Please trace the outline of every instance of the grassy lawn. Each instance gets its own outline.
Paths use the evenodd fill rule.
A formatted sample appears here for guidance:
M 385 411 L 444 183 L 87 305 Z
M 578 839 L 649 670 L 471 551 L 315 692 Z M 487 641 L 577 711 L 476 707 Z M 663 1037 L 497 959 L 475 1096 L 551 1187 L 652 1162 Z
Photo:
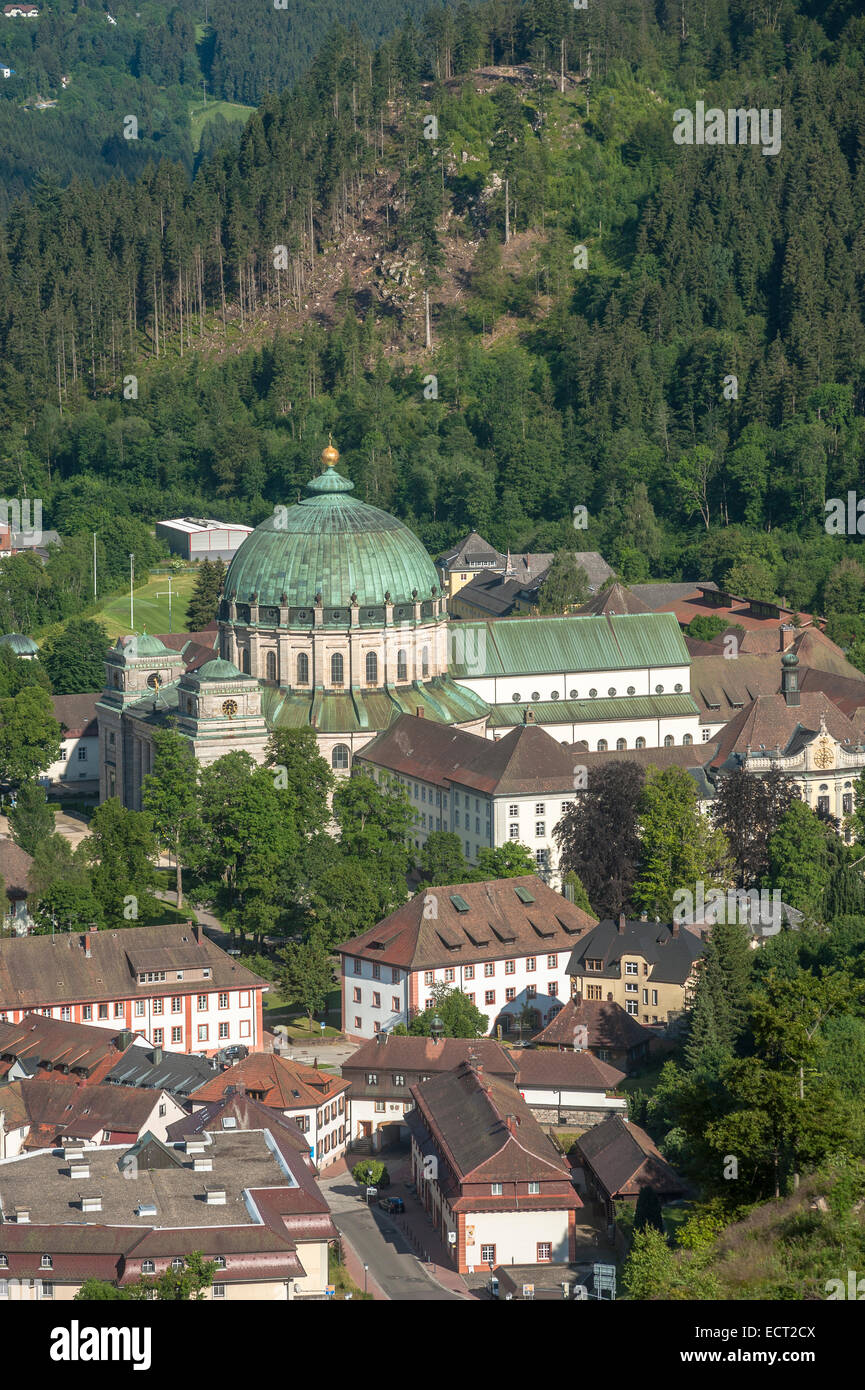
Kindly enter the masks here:
M 256 108 L 246 105 L 220 100 L 208 100 L 206 106 L 200 99 L 189 104 L 189 114 L 192 143 L 194 151 L 198 151 L 204 124 L 220 113 L 228 121 L 245 123 L 249 116 Z
M 134 622 L 136 633 L 162 634 L 169 632 L 168 599 L 168 575 L 156 575 L 134 591 Z M 131 632 L 129 594 L 108 600 L 102 608 L 93 617 L 104 624 L 111 640 Z M 184 632 L 186 608 L 194 586 L 196 574 L 190 570 L 171 577 L 172 601 L 172 631 Z

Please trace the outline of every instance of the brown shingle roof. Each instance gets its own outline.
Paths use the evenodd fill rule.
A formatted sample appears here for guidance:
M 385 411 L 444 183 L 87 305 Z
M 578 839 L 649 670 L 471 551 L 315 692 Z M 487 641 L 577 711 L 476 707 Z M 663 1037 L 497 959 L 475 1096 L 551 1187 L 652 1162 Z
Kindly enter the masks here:
M 654 1034 L 642 1025 L 616 1002 L 584 999 L 578 1000 L 570 999 L 543 1031 L 535 1035 L 533 1041 L 538 1046 L 562 1046 L 573 1047 L 575 1028 L 581 1024 L 588 1029 L 588 1047 L 629 1048 L 652 1039 Z
M 55 717 L 63 727 L 63 737 L 96 737 L 98 733 L 97 722 L 96 703 L 100 696 L 99 692 L 52 696 L 52 703 Z
M 82 1139 L 91 1138 L 100 1131 L 140 1134 L 159 1101 L 158 1091 L 102 1084 L 72 1087 L 64 1081 L 42 1076 L 20 1082 L 23 1096 L 31 1123 L 41 1128 L 38 1138 L 50 1144 L 64 1135 Z M 43 1147 L 40 1142 L 27 1145 L 31 1147 Z M 51 1137 L 44 1138 L 48 1130 Z
M 30 872 L 33 862 L 33 858 L 10 838 L 1 837 L 0 842 L 0 876 L 4 883 L 7 897 L 23 897 L 31 894 Z
M 615 1089 L 625 1077 L 625 1073 L 597 1058 L 589 1051 L 564 1051 L 528 1048 L 516 1051 L 511 1055 L 518 1067 L 517 1085 L 522 1090 L 527 1087 L 545 1087 L 549 1086 L 579 1089 Z
M 596 924 L 594 919 L 542 883 L 535 874 L 510 878 L 422 890 L 414 898 L 368 931 L 335 948 L 339 953 L 415 970 L 466 962 L 497 959 L 571 949 L 578 938 Z M 460 911 L 453 898 L 457 897 L 468 904 L 468 911 Z M 533 898 L 523 903 L 517 889 Z
M 862 738 L 865 713 L 859 714 L 853 719 L 848 718 L 826 694 L 802 691 L 799 705 L 788 705 L 782 695 L 763 696 L 755 700 L 728 723 L 718 736 L 718 749 L 709 766 L 720 769 L 733 755 L 743 759 L 749 748 L 753 754 L 772 753 L 778 748 L 783 755 L 795 738 L 799 744 L 818 734 L 823 717 L 830 736 L 840 742 L 851 741 L 859 742 Z
M 441 1071 L 450 1071 L 473 1057 L 487 1073 L 515 1080 L 517 1070 L 513 1056 L 492 1039 L 444 1038 L 438 1041 L 426 1036 L 399 1035 L 391 1033 L 377 1035 L 387 1039 L 385 1043 L 374 1039 L 361 1045 L 342 1065 L 343 1075 L 352 1071 L 377 1072 L 384 1068 L 405 1072 L 415 1071 L 432 1074 Z
M 263 1103 L 281 1110 L 303 1108 L 325 1104 L 347 1089 L 349 1083 L 338 1076 L 283 1058 L 276 1054 L 252 1053 L 231 1067 L 220 1073 L 195 1092 L 194 1103 L 214 1101 L 222 1098 L 230 1088 L 243 1086 L 247 1091 L 263 1092 Z
M 50 1068 L 64 1068 L 92 1076 L 96 1068 L 107 1058 L 112 1066 L 120 1055 L 116 1047 L 111 1030 L 58 1020 L 39 1014 L 27 1013 L 20 1023 L 0 1022 L 0 1058 L 18 1059 L 22 1061 L 33 1061 Z M 1 954 L 6 943 L 0 946 Z
M 183 1116 L 168 1126 L 166 1133 L 168 1141 L 175 1142 L 212 1130 L 227 1128 L 243 1130 L 269 1128 L 283 1130 L 290 1145 L 304 1156 L 308 1156 L 310 1147 L 308 1139 L 295 1122 L 275 1109 L 245 1094 L 233 1093 L 208 1103 L 192 1114 Z M 235 1121 L 235 1125 L 224 1125 L 226 1119 Z
M 554 790 L 572 791 L 574 776 L 573 759 L 569 751 L 542 728 L 530 725 L 517 726 L 501 739 L 493 740 L 462 730 L 411 715 L 403 715 L 358 754 L 359 762 L 367 761 L 394 773 L 419 779 L 446 788 L 451 785 L 464 786 L 490 794 L 506 795 Z
M 452 1162 L 456 1174 L 461 1181 L 513 1181 L 569 1179 L 569 1170 L 540 1127 L 525 1102 L 510 1084 L 498 1078 L 481 1076 L 469 1064 L 462 1064 L 456 1071 L 444 1072 L 410 1089 L 421 1116 Z M 516 1123 L 513 1132 L 507 1120 L 510 1115 Z
M 617 580 L 609 588 L 600 591 L 584 605 L 576 610 L 577 615 L 633 614 L 651 612 L 648 605 L 628 587 Z
M 134 993 L 142 997 L 170 991 L 179 995 L 217 989 L 255 988 L 267 983 L 239 964 L 201 933 L 195 959 L 212 971 L 210 979 L 137 985 L 130 964 L 129 954 L 153 950 L 164 963 L 161 968 L 170 968 L 176 950 L 188 951 L 195 939 L 194 930 L 183 923 L 91 932 L 91 959 L 85 953 L 83 933 L 11 938 L 0 943 L 0 1008 L 24 1008 L 68 1002 L 120 998 Z
M 582 1135 L 578 1141 L 579 1151 L 610 1197 L 638 1195 L 641 1189 L 649 1187 L 660 1196 L 674 1198 L 682 1195 L 686 1186 L 673 1169 L 663 1158 L 647 1133 L 639 1127 L 616 1116 L 611 1116 Z

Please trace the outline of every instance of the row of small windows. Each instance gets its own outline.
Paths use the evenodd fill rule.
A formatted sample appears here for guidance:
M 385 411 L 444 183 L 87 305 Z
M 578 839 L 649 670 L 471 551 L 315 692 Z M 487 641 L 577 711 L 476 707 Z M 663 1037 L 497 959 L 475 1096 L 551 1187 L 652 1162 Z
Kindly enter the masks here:
M 559 690 L 552 690 L 549 697 L 550 701 L 558 701 L 560 697 Z M 514 692 L 511 697 L 513 702 L 518 703 L 524 700 L 520 692 Z M 579 693 L 577 689 L 570 689 L 568 699 L 575 700 L 579 698 Z M 595 687 L 588 690 L 588 698 L 593 699 L 598 698 L 598 691 Z M 541 698 L 540 692 L 533 691 L 530 697 L 531 701 L 538 702 Z M 618 693 L 616 687 L 610 687 L 607 692 L 609 697 L 617 697 Z M 663 685 L 659 684 L 655 686 L 655 694 L 662 695 L 665 689 Z M 633 696 L 637 693 L 635 686 L 628 686 L 626 695 Z M 678 683 L 674 687 L 675 693 L 683 693 L 683 685 Z
M 296 659 L 296 686 L 308 686 L 310 682 L 310 672 L 309 657 L 308 653 L 299 653 Z M 365 657 L 365 680 L 367 685 L 377 685 L 379 680 L 379 662 L 378 653 L 368 652 Z M 344 655 L 338 652 L 332 654 L 330 666 L 331 676 L 331 684 L 336 686 L 344 684 Z M 397 652 L 397 681 L 407 682 L 409 678 L 408 655 L 407 650 L 401 649 Z M 275 652 L 268 652 L 266 658 L 266 679 L 276 681 L 277 677 L 277 660 Z M 429 649 L 425 647 L 422 651 L 421 658 L 422 678 L 428 678 L 430 669 L 429 662 Z M 243 671 L 249 673 L 249 651 L 243 650 Z
M 627 750 L 627 739 L 621 738 L 616 741 L 616 751 Z M 663 746 L 668 747 L 675 746 L 675 740 L 673 735 L 669 734 L 665 736 Z M 602 739 L 597 742 L 597 751 L 608 751 L 608 741 Z M 693 742 L 692 734 L 683 734 L 682 746 L 691 746 Z M 635 742 L 635 749 L 642 749 L 646 748 L 646 740 L 642 737 L 638 737 Z

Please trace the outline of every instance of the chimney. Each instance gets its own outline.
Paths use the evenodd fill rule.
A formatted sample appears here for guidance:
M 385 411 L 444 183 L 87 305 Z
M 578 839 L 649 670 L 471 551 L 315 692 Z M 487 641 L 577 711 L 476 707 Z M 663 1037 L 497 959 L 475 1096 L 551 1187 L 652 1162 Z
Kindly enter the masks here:
M 123 1028 L 118 1034 L 116 1040 L 116 1045 L 119 1051 L 125 1051 L 132 1043 L 134 1036 L 131 1030 Z
M 190 922 L 189 925 L 192 929 L 193 934 L 196 944 L 200 946 L 202 943 L 202 930 L 200 924 L 197 922 Z
M 671 935 L 674 939 L 679 937 L 680 931 L 680 925 L 678 921 L 674 921 L 671 928 Z
M 163 1050 L 161 1046 L 157 1046 L 153 1048 L 152 1057 L 153 1066 L 157 1066 L 161 1064 L 163 1060 Z
M 84 945 L 85 957 L 90 960 L 91 956 L 91 932 L 89 931 L 84 934 Z
M 507 1129 L 510 1134 L 515 1136 L 517 1132 L 519 1121 L 514 1114 L 509 1114 L 506 1118 Z
M 618 934 L 623 934 L 625 930 L 626 920 L 624 913 L 623 912 L 619 914 L 617 928 Z
M 415 711 L 417 718 L 425 718 L 425 711 L 424 707 L 417 706 Z

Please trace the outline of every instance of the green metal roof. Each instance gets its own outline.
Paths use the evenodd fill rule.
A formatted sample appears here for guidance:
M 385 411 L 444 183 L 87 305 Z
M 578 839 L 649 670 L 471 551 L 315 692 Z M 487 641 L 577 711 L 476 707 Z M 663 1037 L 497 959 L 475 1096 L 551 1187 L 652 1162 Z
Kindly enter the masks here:
M 353 690 L 349 693 L 326 693 L 320 689 L 310 692 L 286 691 L 271 687 L 262 687 L 262 711 L 270 728 L 295 728 L 311 725 L 320 733 L 378 732 L 386 728 L 403 713 L 415 713 L 420 707 L 427 719 L 444 724 L 462 723 L 484 717 L 489 707 L 472 692 L 456 686 L 447 678 L 434 678 L 428 682 L 382 691 Z
M 243 673 L 232 663 L 222 658 L 214 658 L 203 665 L 195 671 L 189 674 L 197 680 L 219 680 L 244 678 Z
M 0 645 L 8 646 L 15 654 L 33 654 L 38 652 L 38 647 L 34 640 L 28 636 L 17 633 L 0 635 Z
M 649 613 L 643 614 L 607 616 L 525 617 L 486 622 L 465 621 L 452 623 L 452 643 L 458 658 L 450 663 L 450 674 L 456 679 L 503 675 L 532 675 L 690 664 L 690 657 L 674 613 Z
M 667 718 L 699 714 L 699 710 L 691 695 L 684 694 L 606 698 L 569 701 L 565 700 L 531 703 L 535 724 L 562 723 L 582 723 L 592 721 L 661 718 Z M 527 702 L 492 705 L 488 724 L 492 728 L 522 724 Z
M 308 496 L 293 507 L 273 513 L 246 539 L 233 557 L 224 582 L 226 596 L 236 590 L 237 600 L 244 603 L 256 592 L 260 605 L 277 606 L 284 592 L 290 607 L 312 607 L 316 593 L 321 593 L 323 607 L 346 608 L 354 592 L 360 605 L 382 605 L 388 592 L 394 604 L 410 603 L 415 590 L 420 600 L 428 600 L 440 581 L 431 559 L 418 537 L 395 517 L 349 496 L 354 484 L 329 469 L 307 486 Z

